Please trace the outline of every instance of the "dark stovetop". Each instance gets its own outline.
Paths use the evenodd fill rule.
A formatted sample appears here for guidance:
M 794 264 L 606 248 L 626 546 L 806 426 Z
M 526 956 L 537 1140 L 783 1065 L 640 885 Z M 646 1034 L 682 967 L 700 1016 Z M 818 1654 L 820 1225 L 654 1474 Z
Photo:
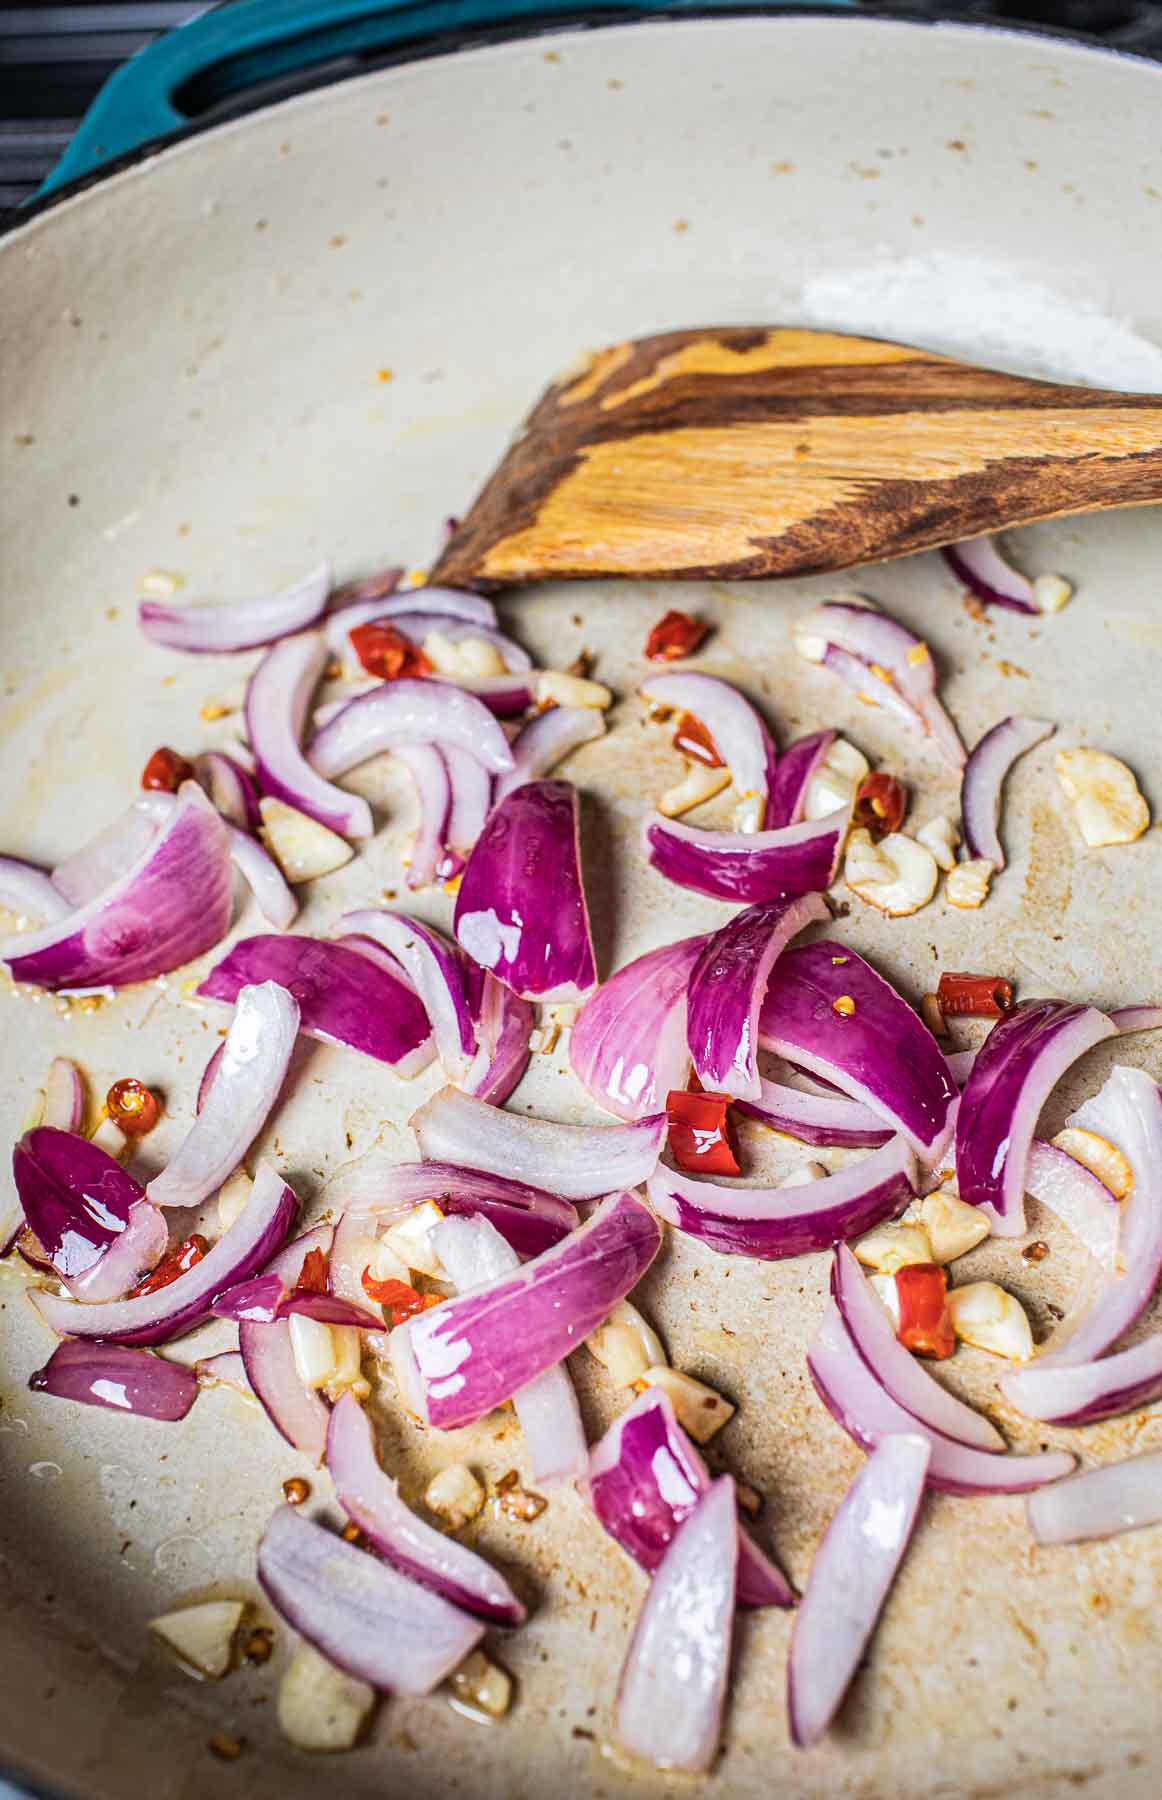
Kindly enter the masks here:
M 116 67 L 158 34 L 210 8 L 207 0 L 99 0 L 95 3 L 0 5 L 0 223 L 34 192 L 57 159 L 96 92 Z M 1092 35 L 1118 47 L 1162 56 L 1162 0 L 942 0 L 886 0 L 887 9 L 913 16 L 948 14 L 1047 25 Z

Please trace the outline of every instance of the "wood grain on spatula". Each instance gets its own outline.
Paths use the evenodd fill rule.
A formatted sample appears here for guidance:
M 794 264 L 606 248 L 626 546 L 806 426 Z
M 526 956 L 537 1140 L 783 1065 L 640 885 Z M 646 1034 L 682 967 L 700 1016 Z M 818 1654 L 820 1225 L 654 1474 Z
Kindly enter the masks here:
M 1141 504 L 1162 499 L 1162 399 L 1021 379 L 888 342 L 799 328 L 729 327 L 670 332 L 610 347 L 549 388 L 439 559 L 432 582 L 487 590 L 548 579 L 762 577 L 835 570 L 1062 514 Z

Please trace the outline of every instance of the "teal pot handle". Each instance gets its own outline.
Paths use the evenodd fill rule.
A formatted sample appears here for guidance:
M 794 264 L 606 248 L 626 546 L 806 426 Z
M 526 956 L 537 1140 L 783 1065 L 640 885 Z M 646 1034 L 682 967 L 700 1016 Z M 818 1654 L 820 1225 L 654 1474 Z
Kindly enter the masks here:
M 616 12 L 639 18 L 649 14 L 739 10 L 738 0 L 393 0 L 235 0 L 192 19 L 151 43 L 116 71 L 98 95 L 38 196 L 42 197 L 140 149 L 197 125 L 201 116 L 241 93 L 347 56 L 389 52 L 408 43 L 528 22 L 531 29 L 558 16 L 596 23 L 597 16 Z M 829 9 L 853 4 L 853 0 L 816 0 Z

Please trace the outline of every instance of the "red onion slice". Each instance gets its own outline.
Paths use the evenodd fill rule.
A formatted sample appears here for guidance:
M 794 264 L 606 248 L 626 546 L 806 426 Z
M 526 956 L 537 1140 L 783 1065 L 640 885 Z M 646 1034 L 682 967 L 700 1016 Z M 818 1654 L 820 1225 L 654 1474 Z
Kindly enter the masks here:
M 643 840 L 649 863 L 670 881 L 709 896 L 746 905 L 807 893 L 824 891 L 834 881 L 850 818 L 849 810 L 843 807 L 815 821 L 751 833 L 707 831 L 653 814 L 643 821 Z
M 244 1359 L 239 1351 L 227 1351 L 197 1361 L 193 1367 L 201 1385 L 221 1385 L 229 1387 L 244 1397 L 252 1399 L 256 1397 L 246 1374 Z
M 650 951 L 624 967 L 602 985 L 583 1005 L 571 1031 L 569 1053 L 574 1074 L 599 1105 L 624 1119 L 635 1120 L 664 1109 L 669 1091 L 686 1086 L 690 1063 L 686 1031 L 686 996 L 691 974 L 706 940 L 698 935 Z
M 71 910 L 69 902 L 55 884 L 48 873 L 34 865 L 14 856 L 0 855 L 0 905 L 19 916 L 43 920 L 50 924 L 64 918 Z
M 197 756 L 194 765 L 197 779 L 211 801 L 228 822 L 246 832 L 256 832 L 261 823 L 258 789 L 251 774 L 235 757 L 220 751 L 210 751 Z
M 305 1387 L 297 1370 L 288 1323 L 281 1321 L 270 1324 L 240 1323 L 239 1348 L 248 1384 L 278 1432 L 295 1448 L 310 1457 L 315 1466 L 322 1463 L 330 1411 L 318 1393 Z M 316 1248 L 326 1255 L 332 1244 L 333 1230 L 327 1225 L 300 1235 L 268 1263 L 267 1272 L 277 1277 L 285 1287 L 298 1284 L 306 1257 Z
M 658 1389 L 647 1389 L 616 1419 L 590 1453 L 586 1478 L 580 1485 L 603 1527 L 646 1572 L 653 1575 L 677 1528 L 711 1484 L 704 1460 L 678 1423 L 668 1396 Z M 785 1577 L 738 1524 L 738 1605 L 793 1607 L 796 1595 Z
M 1079 1240 L 1102 1267 L 1112 1271 L 1116 1265 L 1121 1214 L 1116 1198 L 1095 1174 L 1057 1145 L 1036 1139 L 1031 1147 L 1024 1177 L 1025 1192 L 1055 1214 Z
M 639 1281 L 661 1246 L 661 1229 L 649 1210 L 630 1192 L 611 1194 L 580 1229 L 509 1276 L 500 1277 L 405 1322 L 391 1333 L 390 1350 L 402 1397 L 411 1411 L 437 1429 L 451 1429 L 476 1421 L 561 1360 L 590 1334 Z
M 536 677 L 531 673 L 523 676 L 511 674 L 477 677 L 462 676 L 455 679 L 455 685 L 475 697 L 495 718 L 511 718 L 524 713 L 538 704 Z
M 1086 1363 L 1043 1366 L 1041 1358 L 1000 1378 L 1000 1389 L 1009 1403 L 1028 1416 L 1059 1426 L 1087 1425 L 1135 1411 L 1162 1397 L 1162 1333 L 1158 1333 L 1130 1348 Z
M 1073 1543 L 1105 1538 L 1162 1522 L 1162 1451 L 1157 1451 L 1083 1471 L 1031 1497 L 1027 1503 L 1029 1525 L 1036 1542 L 1044 1544 Z
M 759 1044 L 840 1088 L 903 1133 L 925 1165 L 935 1164 L 948 1142 L 957 1090 L 940 1048 L 909 1005 L 867 962 L 847 946 L 831 939 L 785 951 L 772 970 L 759 1018 Z
M 521 729 L 511 746 L 514 762 L 513 770 L 496 778 L 494 800 L 497 804 L 517 787 L 545 776 L 582 744 L 604 736 L 605 720 L 601 711 L 595 708 L 557 705 L 537 714 Z
M 1125 1034 L 1146 1030 L 1162 1028 L 1162 1007 L 1144 1005 L 1133 1005 L 1111 1010 L 1108 1015 L 1119 1031 Z
M 269 1272 L 230 1287 L 217 1297 L 212 1308 L 213 1316 L 231 1319 L 236 1322 L 269 1325 L 296 1315 L 308 1317 L 325 1324 L 364 1330 L 379 1330 L 382 1326 L 382 1318 L 371 1313 L 365 1301 L 361 1307 L 330 1292 L 298 1287 L 288 1290 L 279 1274 Z
M 0 951 L 14 980 L 54 990 L 119 987 L 167 973 L 208 950 L 227 932 L 230 916 L 229 838 L 225 824 L 194 783 L 186 783 L 171 813 L 137 862 L 107 889 L 56 924 L 3 941 Z
M 569 1201 L 506 1176 L 493 1175 L 434 1160 L 387 1167 L 379 1179 L 370 1181 L 357 1198 L 352 1198 L 339 1228 L 341 1233 L 349 1219 L 358 1218 L 364 1222 L 401 1216 L 427 1200 L 435 1200 L 446 1215 L 486 1217 L 519 1254 L 531 1257 L 552 1246 L 578 1227 L 577 1211 Z M 337 1200 L 329 1184 L 326 1197 L 334 1204 Z M 333 1274 L 338 1252 L 337 1246 L 331 1262 Z
M 777 829 L 800 823 L 804 820 L 806 801 L 811 779 L 825 760 L 835 741 L 837 734 L 834 729 L 826 729 L 793 741 L 781 755 L 771 787 L 767 811 L 767 823 L 770 828 Z
M 1019 757 L 1052 734 L 1056 726 L 1049 721 L 1014 714 L 993 726 L 976 745 L 964 767 L 961 792 L 961 805 L 965 846 L 970 857 L 989 860 L 997 870 L 1005 868 L 1005 859 L 998 833 L 1002 785 L 1012 765 Z
M 241 651 L 268 644 L 312 626 L 324 613 L 331 584 L 331 570 L 325 561 L 292 586 L 273 595 L 225 605 L 176 607 L 150 600 L 140 601 L 138 617 L 141 630 L 149 640 L 170 648 L 197 653 Z
M 589 1457 L 576 1394 L 564 1361 L 548 1368 L 510 1396 L 524 1439 L 534 1481 L 546 1484 L 575 1479 L 584 1473 Z M 519 1256 L 486 1217 L 478 1216 L 445 1218 L 431 1233 L 433 1244 L 455 1287 L 463 1294 L 519 1270 Z
M 516 1088 L 526 1069 L 530 1054 L 530 1039 L 535 1019 L 534 1008 L 485 971 L 476 1022 L 476 1030 L 480 1049 L 463 1082 L 466 1091 L 495 1106 L 501 1106 Z
M 578 791 L 568 783 L 548 780 L 527 783 L 514 790 L 494 809 L 469 858 L 455 901 L 455 938 L 468 955 L 525 1000 L 564 1002 L 580 999 L 595 986 L 596 976 L 592 941 L 580 865 Z
M 198 1394 L 199 1383 L 194 1371 L 141 1350 L 123 1348 L 117 1344 L 61 1342 L 44 1367 L 34 1372 L 27 1383 L 32 1391 L 117 1411 L 128 1412 L 160 1422 L 178 1422 L 188 1414 Z
M 982 601 L 1027 614 L 1035 614 L 1041 612 L 1032 582 L 1012 567 L 1002 555 L 995 539 L 987 535 L 942 547 L 942 555 L 956 576 Z
M 260 1162 L 250 1197 L 239 1218 L 197 1265 L 154 1293 L 97 1304 L 84 1304 L 43 1293 L 30 1296 L 45 1321 L 62 1335 L 107 1339 L 127 1344 L 153 1345 L 181 1335 L 208 1316 L 214 1299 L 227 1287 L 261 1270 L 286 1238 L 298 1206 L 294 1192 L 269 1163 Z
M 402 965 L 426 1011 L 434 1034 L 437 1052 L 448 1080 L 460 1084 L 466 1078 L 478 1051 L 473 999 L 480 992 L 479 972 L 469 967 L 461 951 L 438 931 L 416 919 L 392 911 L 368 908 L 345 914 L 339 923 L 344 930 L 376 941 Z
M 803 653 L 809 653 L 808 646 L 829 645 L 857 659 L 865 667 L 859 686 L 864 689 L 874 683 L 870 697 L 885 704 L 884 688 L 894 690 L 913 714 L 936 748 L 955 769 L 964 766 L 965 753 L 955 727 L 936 696 L 935 668 L 927 645 L 910 630 L 880 610 L 865 604 L 836 600 L 822 604 L 798 623 L 795 636 Z M 836 671 L 848 676 L 845 668 Z
M 80 1274 L 63 1281 L 74 1298 L 89 1303 L 120 1300 L 134 1288 L 141 1278 L 157 1266 L 169 1246 L 169 1233 L 164 1214 L 147 1200 L 140 1200 L 131 1207 L 125 1229 L 112 1240 L 97 1262 Z
M 821 659 L 822 665 L 852 689 L 863 704 L 881 708 L 909 731 L 923 737 L 925 733 L 924 722 L 914 707 L 897 689 L 888 670 L 880 670 L 837 644 L 827 643 Z
M 1078 1058 L 1117 1029 L 1098 1009 L 1055 1000 L 1022 1002 L 995 1024 L 979 1053 L 962 1095 L 956 1126 L 956 1163 L 960 1196 L 965 1202 L 985 1207 L 996 1236 L 1014 1236 L 1024 1232 L 1024 1175 L 1038 1117 L 1056 1082 Z
M 591 1126 L 562 1124 L 504 1112 L 448 1086 L 419 1108 L 410 1121 L 425 1160 L 459 1164 L 554 1192 L 572 1200 L 594 1198 L 624 1186 L 636 1186 L 653 1172 L 665 1138 L 666 1118 L 663 1112 L 632 1124 Z
M 325 1458 L 339 1505 L 375 1549 L 400 1572 L 468 1612 L 496 1624 L 514 1626 L 523 1623 L 527 1611 L 500 1573 L 466 1546 L 421 1521 L 400 1498 L 397 1483 L 380 1468 L 370 1421 L 352 1394 L 343 1394 L 330 1415 Z
M 1029 1455 L 1008 1454 L 1000 1456 L 956 1442 L 922 1425 L 888 1394 L 856 1350 L 836 1305 L 831 1301 L 808 1353 L 808 1368 L 822 1400 L 844 1431 L 869 1452 L 890 1435 L 919 1433 L 929 1441 L 930 1452 L 927 1484 L 943 1491 L 966 1494 L 1026 1492 L 1069 1473 L 1075 1464 L 1072 1456 L 1058 1452 Z
M 331 1662 L 352 1676 L 386 1692 L 415 1696 L 431 1692 L 479 1642 L 484 1625 L 382 1562 L 322 1528 L 289 1505 L 276 1511 L 258 1547 L 257 1570 L 259 1584 L 278 1613 Z
M 886 1392 L 919 1423 L 948 1438 L 990 1453 L 1006 1450 L 1005 1440 L 989 1420 L 947 1391 L 898 1340 L 892 1320 L 869 1283 L 852 1251 L 844 1244 L 837 1248 L 831 1279 L 831 1291 L 857 1352 Z
M 76 909 L 82 907 L 103 894 L 135 866 L 156 841 L 159 824 L 171 817 L 176 804 L 174 795 L 153 792 L 139 796 L 121 816 L 54 869 L 51 877 L 53 885 Z
M 738 1111 L 804 1143 L 820 1147 L 878 1147 L 888 1142 L 894 1134 L 877 1113 L 855 1101 L 836 1095 L 808 1093 L 800 1089 L 776 1084 L 760 1078 L 758 1099 L 737 1102 Z
M 808 1184 L 786 1188 L 726 1186 L 659 1168 L 648 1180 L 647 1191 L 651 1206 L 661 1218 L 720 1253 L 774 1260 L 826 1249 L 898 1214 L 915 1195 L 915 1158 L 911 1149 L 899 1135 L 854 1165 Z
M 726 1475 L 712 1483 L 677 1529 L 653 1577 L 621 1672 L 616 1703 L 616 1734 L 621 1744 L 635 1756 L 660 1768 L 702 1775 L 710 1768 L 718 1748 L 729 1667 L 734 1614 L 738 1553 L 734 1481 Z
M 440 875 L 452 806 L 452 790 L 447 760 L 436 744 L 401 741 L 394 746 L 394 754 L 409 770 L 415 782 L 420 804 L 420 825 L 411 849 L 406 878 L 410 889 L 417 889 L 432 885 Z
M 372 812 L 366 800 L 336 787 L 303 756 L 301 742 L 311 697 L 327 663 L 327 645 L 317 633 L 285 639 L 266 654 L 249 680 L 245 711 L 247 732 L 256 762 L 258 780 L 264 794 L 279 798 L 342 836 L 358 839 L 372 836 Z
M 316 734 L 309 748 L 310 765 L 321 775 L 329 777 L 343 774 L 377 754 L 395 748 L 400 742 L 429 742 L 460 747 L 496 774 L 512 768 L 512 756 L 503 732 L 483 703 L 464 688 L 432 678 L 401 678 L 383 684 L 352 701 Z
M 494 630 L 498 622 L 495 607 L 482 596 L 448 589 L 423 587 L 398 594 L 390 590 L 345 602 L 330 613 L 323 628 L 328 648 L 338 657 L 348 652 L 350 631 L 363 623 L 393 620 L 414 613 L 421 607 L 426 614 L 438 615 L 441 620 L 456 620 Z
M 233 1004 L 247 985 L 272 981 L 288 990 L 300 1007 L 300 1032 L 322 1042 L 344 1045 L 392 1066 L 399 1075 L 408 1080 L 430 1064 L 436 1051 L 423 1006 L 398 969 L 394 971 L 351 946 L 290 934 L 283 936 L 262 935 L 240 940 L 197 988 L 199 996 Z
M 743 911 L 708 938 L 691 973 L 688 992 L 687 1040 L 695 1071 L 705 1088 L 744 1099 L 757 1099 L 761 1093 L 757 1064 L 758 1018 L 772 968 L 789 941 L 809 924 L 832 917 L 821 896 L 813 894 L 787 900 L 770 901 Z
M 1083 1315 L 1063 1326 L 1037 1358 L 1034 1368 L 1082 1364 L 1102 1355 L 1138 1320 L 1152 1299 L 1162 1271 L 1162 1092 L 1144 1071 L 1117 1064 L 1099 1094 L 1088 1101 L 1069 1120 L 1110 1139 L 1121 1149 L 1133 1168 L 1134 1184 L 1121 1208 L 1119 1259 L 1126 1273 L 1108 1280 Z
M 231 860 L 248 885 L 264 919 L 278 930 L 287 930 L 298 913 L 298 902 L 277 863 L 253 836 L 233 825 L 228 825 Z
M 127 1228 L 136 1208 L 146 1203 L 144 1189 L 110 1154 L 72 1131 L 41 1125 L 24 1134 L 13 1151 L 13 1177 L 24 1219 L 46 1257 L 62 1280 L 73 1281 L 96 1267 Z
M 215 1192 L 243 1160 L 272 1111 L 286 1075 L 299 1026 L 300 1010 L 290 991 L 272 981 L 245 986 L 239 992 L 222 1057 L 202 1109 L 191 1130 L 165 1169 L 150 1183 L 146 1193 L 156 1206 L 195 1207 Z
M 885 1435 L 842 1499 L 817 1550 L 792 1631 L 788 1663 L 788 1712 L 792 1742 L 803 1748 L 817 1743 L 826 1733 L 862 1660 L 912 1535 L 924 1490 L 930 1455 L 929 1441 L 918 1434 Z
M 768 810 L 771 783 L 775 773 L 777 757 L 773 740 L 758 712 L 740 691 L 716 677 L 690 672 L 652 673 L 640 688 L 643 698 L 658 705 L 693 714 L 702 722 L 731 773 L 732 782 L 739 798 L 757 800 L 759 827 L 771 826 Z
M 450 805 L 445 828 L 445 845 L 455 859 L 465 858 L 482 831 L 493 800 L 493 780 L 482 764 L 466 750 L 450 745 L 442 751 L 450 783 Z M 499 782 L 507 777 L 496 777 Z
M 41 1125 L 79 1134 L 83 1124 L 85 1112 L 85 1088 L 80 1072 L 75 1063 L 64 1057 L 56 1057 L 50 1064 L 45 1083 Z

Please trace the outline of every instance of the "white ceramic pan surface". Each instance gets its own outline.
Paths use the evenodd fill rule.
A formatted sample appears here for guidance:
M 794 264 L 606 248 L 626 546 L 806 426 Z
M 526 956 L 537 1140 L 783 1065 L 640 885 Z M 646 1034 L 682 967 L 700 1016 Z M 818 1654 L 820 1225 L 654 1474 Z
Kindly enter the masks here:
M 191 140 L 37 217 L 0 244 L 3 303 L 3 847 L 51 863 L 122 808 L 152 747 L 226 742 L 237 721 L 201 724 L 201 703 L 234 691 L 251 659 L 183 659 L 144 644 L 134 626 L 135 593 L 149 568 L 181 572 L 191 598 L 266 592 L 328 554 L 343 577 L 429 557 L 442 516 L 465 505 L 544 382 L 587 347 L 665 327 L 803 319 L 894 334 L 1010 366 L 1162 391 L 1162 71 L 1048 39 L 961 28 L 787 17 L 652 23 L 518 41 L 403 66 L 302 98 Z M 443 1698 L 385 1701 L 371 1744 L 336 1763 L 315 1763 L 280 1746 L 272 1703 L 281 1660 L 200 1689 L 147 1647 L 146 1618 L 191 1595 L 254 1595 L 254 1545 L 288 1475 L 307 1472 L 257 1412 L 223 1389 L 202 1395 L 184 1427 L 154 1426 L 28 1394 L 26 1379 L 51 1347 L 15 1275 L 0 1271 L 0 1738 L 7 1761 L 62 1791 L 113 1797 L 372 1795 L 503 1800 L 689 1792 L 686 1785 L 625 1772 L 605 1754 L 614 1684 L 645 1581 L 568 1493 L 531 1526 L 485 1517 L 479 1541 L 537 1601 L 531 1624 L 495 1650 L 519 1683 L 513 1714 L 491 1731 L 458 1717 Z M 1020 1501 L 934 1498 L 843 1721 L 819 1750 L 790 1750 L 782 1695 L 790 1617 L 770 1611 L 741 1620 L 724 1752 L 707 1794 L 893 1800 L 1073 1795 L 1138 1800 L 1162 1789 L 1157 1726 L 1162 1538 L 1150 1531 L 1080 1550 L 1034 1550 Z M 859 583 L 931 639 L 965 741 L 1012 709 L 1054 717 L 1063 742 L 1091 742 L 1128 757 L 1161 808 L 1162 517 L 1148 509 L 1021 532 L 1017 546 L 1029 569 L 1066 572 L 1078 596 L 1057 618 L 972 620 L 938 557 L 865 572 Z M 1071 829 L 1043 746 L 1014 774 L 1005 824 L 1010 863 L 980 914 L 932 905 L 908 922 L 855 909 L 838 929 L 918 995 L 939 967 L 997 969 L 1022 989 L 1114 1003 L 1157 998 L 1162 838 L 1086 853 Z M 769 1497 L 760 1529 L 801 1583 L 823 1526 L 862 1459 L 812 1393 L 803 1354 L 824 1302 L 826 1259 L 748 1265 L 670 1241 L 644 1289 L 676 1363 L 720 1386 L 740 1407 L 713 1455 Z M 636 821 L 676 765 L 633 699 L 646 627 L 675 599 L 661 587 L 597 585 L 524 593 L 503 605 L 506 621 L 543 665 L 564 666 L 585 646 L 620 697 L 609 737 L 580 751 L 569 770 L 589 800 L 588 876 L 603 972 L 652 944 L 716 922 L 724 911 L 642 870 Z M 159 1163 L 182 1136 L 219 1018 L 183 1002 L 180 976 L 92 1010 L 0 991 L 0 1144 L 16 1139 L 53 1053 L 76 1056 L 98 1090 L 128 1072 L 164 1089 L 168 1112 L 147 1153 Z M 833 582 L 683 589 L 717 629 L 703 662 L 761 699 L 783 740 L 830 721 L 911 782 L 919 815 L 955 804 L 953 784 L 924 753 L 792 655 L 789 623 Z M 326 1174 L 377 1138 L 412 1155 L 406 1120 L 436 1076 L 407 1085 L 353 1056 L 318 1049 L 268 1143 L 311 1207 Z M 312 889 L 306 929 L 396 886 L 415 812 L 405 777 L 376 767 L 357 778 L 386 821 L 364 856 Z M 384 1457 L 413 1498 L 435 1465 L 466 1457 L 495 1477 L 522 1461 L 512 1420 L 438 1442 L 402 1427 L 387 1385 L 379 1402 Z M 1041 1330 L 1080 1272 L 1065 1235 L 1033 1216 L 1052 1253 L 1035 1268 L 1006 1246 L 974 1258 L 1024 1295 Z M 1162 1418 L 1144 1413 L 1086 1434 L 1049 1433 L 998 1412 L 1018 1446 L 1075 1441 L 1087 1462 L 1162 1444 Z M 568 1119 L 594 1116 L 558 1054 L 540 1058 L 514 1103 Z M 624 1404 L 582 1354 L 576 1371 L 591 1436 Z M 948 1380 L 995 1406 L 996 1361 L 962 1351 Z M 1057 1118 L 1114 1060 L 1094 1053 L 1053 1103 Z M 1162 1076 L 1158 1038 L 1140 1037 L 1116 1052 Z M 219 1728 L 248 1741 L 233 1764 L 206 1750 Z M 438 893 L 416 909 L 444 919 Z

